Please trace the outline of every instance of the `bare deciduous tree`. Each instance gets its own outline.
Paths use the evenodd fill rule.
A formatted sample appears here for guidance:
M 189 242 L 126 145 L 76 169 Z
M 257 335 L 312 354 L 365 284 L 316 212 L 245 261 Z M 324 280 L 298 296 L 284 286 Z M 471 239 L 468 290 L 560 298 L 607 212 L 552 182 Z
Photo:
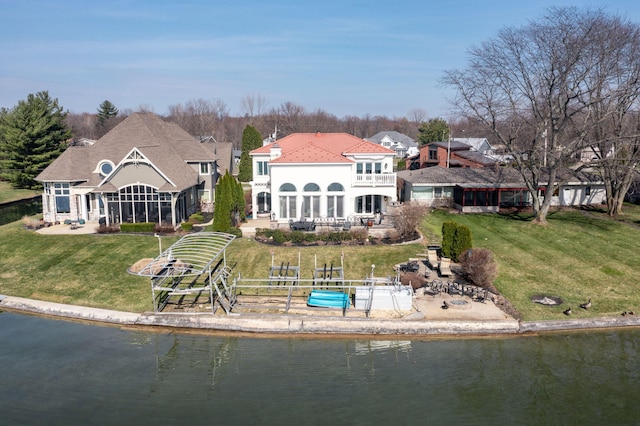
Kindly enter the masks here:
M 537 223 L 545 223 L 553 194 L 559 183 L 559 172 L 574 162 L 576 155 L 589 145 L 594 126 L 609 117 L 608 113 L 601 116 L 595 114 L 603 99 L 610 95 L 610 87 L 591 83 L 598 72 L 611 77 L 610 65 L 629 52 L 608 42 L 602 30 L 620 22 L 620 18 L 610 16 L 599 10 L 585 10 L 572 8 L 551 8 L 541 20 L 519 28 L 504 28 L 497 37 L 471 48 L 469 65 L 464 69 L 445 72 L 443 83 L 454 88 L 457 94 L 452 107 L 462 116 L 478 121 L 494 135 L 496 139 L 506 147 L 521 172 L 530 194 Z
M 403 203 L 399 210 L 398 214 L 394 219 L 394 226 L 398 232 L 399 236 L 402 238 L 408 237 L 415 233 L 417 227 L 427 214 L 430 208 L 427 205 L 416 202 L 410 201 Z

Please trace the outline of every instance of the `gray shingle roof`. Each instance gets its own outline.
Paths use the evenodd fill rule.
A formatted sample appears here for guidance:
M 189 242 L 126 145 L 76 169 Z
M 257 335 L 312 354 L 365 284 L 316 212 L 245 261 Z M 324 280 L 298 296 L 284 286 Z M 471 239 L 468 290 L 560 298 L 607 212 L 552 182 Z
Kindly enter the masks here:
M 397 177 L 414 184 L 426 184 L 471 187 L 500 187 L 504 188 L 511 187 L 525 187 L 524 179 L 518 170 L 508 167 L 464 168 L 445 168 L 437 166 L 414 170 L 404 170 L 397 172 Z M 596 175 L 584 172 L 577 172 L 565 168 L 558 173 L 558 183 L 601 183 L 601 179 Z M 544 185 L 544 178 L 539 181 Z
M 387 136 L 395 142 L 400 142 L 404 144 L 407 148 L 412 147 L 417 147 L 418 145 L 415 140 L 406 135 L 396 131 L 381 131 L 370 137 L 366 138 L 368 141 L 380 144 L 382 139 Z
M 69 147 L 48 167 L 38 175 L 37 180 L 51 182 L 57 181 L 86 182 L 83 186 L 96 186 L 101 180 L 99 174 L 95 172 L 99 163 L 106 159 L 118 165 L 134 147 L 176 185 L 163 188 L 163 190 L 180 191 L 196 184 L 198 177 L 198 171 L 189 166 L 187 162 L 212 162 L 216 160 L 215 154 L 174 123 L 167 123 L 153 113 L 134 113 L 97 141 L 94 145 L 85 147 Z

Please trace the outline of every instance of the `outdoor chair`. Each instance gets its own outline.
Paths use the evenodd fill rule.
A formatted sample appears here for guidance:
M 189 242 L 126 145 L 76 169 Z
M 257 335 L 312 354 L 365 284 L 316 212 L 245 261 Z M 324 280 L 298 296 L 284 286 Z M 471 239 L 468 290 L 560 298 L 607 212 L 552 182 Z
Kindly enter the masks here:
M 441 276 L 451 276 L 452 274 L 450 267 L 451 259 L 447 258 L 441 258 L 439 265 L 439 272 Z
M 351 228 L 351 222 L 349 221 L 345 221 L 343 225 L 343 230 L 345 231 L 349 231 Z
M 436 250 L 432 250 L 430 248 L 427 252 L 427 261 L 431 269 L 436 269 L 438 266 L 438 258 Z

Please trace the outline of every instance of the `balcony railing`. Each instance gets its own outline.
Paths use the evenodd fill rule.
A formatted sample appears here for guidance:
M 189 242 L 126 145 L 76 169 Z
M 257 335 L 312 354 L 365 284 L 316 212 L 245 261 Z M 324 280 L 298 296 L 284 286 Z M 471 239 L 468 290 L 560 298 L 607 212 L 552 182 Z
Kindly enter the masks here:
M 391 186 L 395 187 L 396 183 L 396 173 L 388 173 L 384 174 L 356 174 L 353 186 L 369 186 L 373 187 L 380 186 Z

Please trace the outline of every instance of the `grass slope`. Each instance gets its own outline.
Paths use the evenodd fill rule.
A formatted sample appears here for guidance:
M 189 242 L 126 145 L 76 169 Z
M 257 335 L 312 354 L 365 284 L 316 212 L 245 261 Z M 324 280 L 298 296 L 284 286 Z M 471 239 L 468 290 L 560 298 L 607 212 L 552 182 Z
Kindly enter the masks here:
M 0 204 L 18 200 L 23 199 L 31 198 L 41 194 L 41 191 L 37 191 L 25 189 L 13 189 L 9 183 L 4 181 L 0 181 Z
M 640 207 L 627 204 L 625 219 L 621 221 L 613 220 L 600 211 L 564 211 L 552 212 L 548 218 L 549 224 L 545 226 L 534 225 L 528 215 L 452 215 L 436 210 L 422 224 L 431 234 L 440 235 L 442 222 L 452 220 L 468 226 L 472 231 L 474 247 L 488 248 L 492 251 L 499 266 L 499 275 L 495 283 L 500 292 L 515 305 L 525 320 L 561 318 L 563 310 L 570 305 L 575 315 L 586 316 L 618 315 L 625 310 L 637 311 L 640 306 L 640 269 L 637 263 L 637 254 L 640 250 L 640 231 L 636 221 L 640 214 Z M 560 307 L 547 307 L 530 301 L 530 297 L 537 294 L 557 295 L 566 302 Z M 578 305 L 591 297 L 594 306 L 588 311 L 579 309 Z
M 228 264 L 238 264 L 233 271 L 247 278 L 266 278 L 273 259 L 274 264 L 300 265 L 302 278 L 312 278 L 313 266 L 340 266 L 343 253 L 346 279 L 361 279 L 371 272 L 371 265 L 375 265 L 375 276 L 393 275 L 393 266 L 423 251 L 425 243 L 439 243 L 441 224 L 449 219 L 470 227 L 474 246 L 491 249 L 499 265 L 499 275 L 494 285 L 517 307 L 525 320 L 565 318 L 561 311 L 570 305 L 579 317 L 617 315 L 626 310 L 640 311 L 640 268 L 637 264 L 637 255 L 640 251 L 640 206 L 626 205 L 624 219 L 614 220 L 598 211 L 564 211 L 550 213 L 548 226 L 533 225 L 528 215 L 454 215 L 441 211 L 433 211 L 421 225 L 428 242 L 395 246 L 355 246 L 273 247 L 260 244 L 251 239 L 241 238 L 234 241 L 227 250 Z M 22 229 L 19 221 L 0 227 L 0 293 L 37 299 L 136 312 L 152 309 L 149 280 L 128 274 L 126 270 L 140 259 L 155 257 L 158 253 L 158 241 L 152 236 L 110 235 L 42 235 Z M 565 299 L 565 304 L 559 307 L 547 307 L 531 302 L 530 297 L 537 294 L 555 295 Z M 578 304 L 592 298 L 593 306 L 589 311 L 579 309 Z M 162 244 L 165 249 L 178 238 L 163 238 Z

